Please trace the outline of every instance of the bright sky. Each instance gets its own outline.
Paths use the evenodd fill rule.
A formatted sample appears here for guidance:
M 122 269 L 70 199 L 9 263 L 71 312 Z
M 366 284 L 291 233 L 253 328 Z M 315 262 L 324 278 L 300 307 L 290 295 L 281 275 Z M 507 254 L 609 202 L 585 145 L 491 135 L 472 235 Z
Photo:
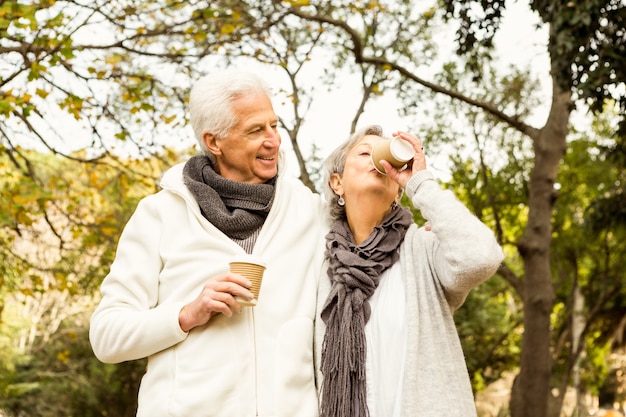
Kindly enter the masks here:
M 547 38 L 547 29 L 537 30 L 536 26 L 540 22 L 538 16 L 530 10 L 525 2 L 508 2 L 505 16 L 495 42 L 496 54 L 503 68 L 513 65 L 523 69 L 527 69 L 540 78 L 543 89 L 546 95 L 546 108 L 537 108 L 537 115 L 530 122 L 542 127 L 549 108 L 550 99 L 549 57 L 546 50 Z M 330 92 L 319 88 L 311 109 L 307 116 L 299 138 L 303 152 L 308 152 L 312 143 L 321 149 L 323 157 L 331 152 L 337 144 L 348 137 L 351 122 L 355 112 L 361 92 L 359 81 L 353 77 L 348 76 L 340 83 L 341 87 Z M 387 95 L 381 98 L 368 102 L 365 113 L 360 117 L 360 125 L 371 124 L 380 124 L 388 135 L 397 130 L 414 131 L 420 127 L 412 125 L 415 121 L 399 117 L 397 113 L 398 104 L 393 97 Z M 430 167 L 444 177 L 447 157 L 441 155 L 438 161 L 431 160 Z M 283 146 L 288 155 L 292 149 L 285 133 L 283 140 Z M 433 78 L 427 74 L 417 74 L 429 81 Z M 296 169 L 293 174 L 298 175 L 295 160 L 289 165 Z M 269 82 L 277 83 L 279 81 L 269 78 Z M 281 109 L 277 106 L 276 110 L 280 115 Z M 452 45 L 449 52 L 453 53 Z
M 308 155 L 313 144 L 319 148 L 321 156 L 325 156 L 340 142 L 348 136 L 351 122 L 356 110 L 361 93 L 360 81 L 350 74 L 350 68 L 345 68 L 345 77 L 338 82 L 339 87 L 329 92 L 323 86 L 318 86 L 312 106 L 306 117 L 298 138 L 303 154 Z M 526 2 L 510 1 L 507 5 L 505 17 L 496 39 L 496 51 L 504 68 L 510 64 L 530 70 L 542 80 L 548 106 L 550 101 L 548 59 L 545 46 L 547 38 L 546 29 L 538 31 L 536 27 L 538 20 L 537 16 L 529 10 Z M 371 124 L 380 124 L 388 135 L 397 130 L 405 130 L 419 134 L 419 123 L 411 119 L 401 119 L 397 114 L 398 102 L 387 92 L 384 97 L 369 101 L 360 120 L 360 125 Z M 145 134 L 150 135 L 158 134 L 170 140 L 175 139 L 181 146 L 191 146 L 196 143 L 190 127 L 185 129 L 181 139 L 180 132 L 172 133 L 164 126 L 155 130 L 151 128 Z M 241 68 L 250 68 L 256 65 L 272 87 L 277 91 L 280 84 L 286 85 L 286 76 L 275 69 L 264 67 L 246 60 L 241 64 Z M 69 146 L 76 143 L 75 139 L 79 138 L 82 145 L 90 134 L 89 127 L 78 127 L 73 119 L 68 127 L 69 132 L 63 134 L 61 139 Z M 286 133 L 283 133 L 283 146 L 289 160 L 290 171 L 294 176 L 298 175 L 297 163 Z M 432 168 L 445 172 L 446 160 L 445 155 L 440 156 L 437 161 L 427 153 L 428 158 L 433 158 Z M 289 110 L 273 100 L 278 114 L 288 120 Z M 547 109 L 538 109 L 536 125 L 541 126 L 547 113 Z M 67 114 L 60 113 L 52 116 L 54 120 L 68 118 Z M 417 74 L 427 80 L 432 80 L 432 74 L 421 73 Z M 450 54 L 454 54 L 453 45 L 449 45 Z M 173 73 L 172 77 L 181 76 Z

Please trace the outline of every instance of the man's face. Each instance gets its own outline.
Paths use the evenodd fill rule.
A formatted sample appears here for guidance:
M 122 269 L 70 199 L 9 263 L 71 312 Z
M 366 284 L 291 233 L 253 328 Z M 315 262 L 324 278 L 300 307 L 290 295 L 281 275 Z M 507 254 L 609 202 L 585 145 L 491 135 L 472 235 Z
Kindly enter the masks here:
M 205 142 L 208 148 L 216 157 L 216 171 L 222 176 L 230 180 L 254 184 L 263 183 L 277 175 L 278 152 L 281 142 L 281 138 L 277 131 L 278 120 L 269 98 L 264 94 L 241 97 L 232 102 L 232 108 L 239 122 L 232 128 L 228 136 L 224 138 L 215 138 L 209 134 L 205 135 Z

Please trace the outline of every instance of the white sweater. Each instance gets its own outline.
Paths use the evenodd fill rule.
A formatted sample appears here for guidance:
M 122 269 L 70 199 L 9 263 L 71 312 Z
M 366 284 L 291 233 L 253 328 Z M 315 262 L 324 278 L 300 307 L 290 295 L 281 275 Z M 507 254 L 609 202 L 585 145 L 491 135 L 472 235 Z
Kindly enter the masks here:
M 197 297 L 205 283 L 217 275 L 227 271 L 229 259 L 246 252 L 201 215 L 197 202 L 182 181 L 183 163 L 168 170 L 162 181 L 163 190 L 142 200 L 121 235 L 115 260 L 101 287 L 102 299 L 91 319 L 90 338 L 95 355 L 104 362 L 115 363 L 148 357 L 148 367 L 140 387 L 138 417 L 174 416 L 179 417 L 314 417 L 318 415 L 312 347 L 317 288 L 327 226 L 323 202 L 298 181 L 278 177 L 273 205 L 255 245 L 253 254 L 262 258 L 267 265 L 257 307 L 244 307 L 241 314 L 215 316 L 205 325 L 185 333 L 179 327 L 178 314 L 183 305 Z
M 503 259 L 503 253 L 491 230 L 477 218 L 449 191 L 441 189 L 429 171 L 422 171 L 412 177 L 407 185 L 406 192 L 413 204 L 431 224 L 431 231 L 411 225 L 400 248 L 400 263 L 405 286 L 406 347 L 404 363 L 403 391 L 400 416 L 409 417 L 476 417 L 476 409 L 462 349 L 453 318 L 453 311 L 463 303 L 469 291 L 494 274 Z M 331 285 L 324 265 L 320 283 L 318 299 L 318 316 L 316 322 L 316 352 L 318 387 L 323 379 L 318 369 L 325 326 L 319 315 Z M 372 361 L 388 352 L 368 352 Z M 398 366 L 402 366 L 402 361 L 399 357 Z M 369 381 L 373 385 L 379 381 Z

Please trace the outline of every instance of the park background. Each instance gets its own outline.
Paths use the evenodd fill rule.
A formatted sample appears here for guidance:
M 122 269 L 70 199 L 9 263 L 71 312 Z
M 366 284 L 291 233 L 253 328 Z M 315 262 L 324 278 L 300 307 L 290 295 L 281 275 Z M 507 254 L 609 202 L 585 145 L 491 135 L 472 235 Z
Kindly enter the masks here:
M 34 1 L 4 0 L 0 8 L 0 416 L 134 416 L 137 387 L 146 361 L 107 366 L 94 359 L 87 337 L 89 317 L 99 299 L 98 288 L 113 258 L 118 236 L 140 198 L 157 190 L 162 171 L 197 152 L 185 108 L 190 85 L 200 77 L 225 68 L 252 69 L 267 79 L 273 89 L 289 171 L 313 190 L 320 191 L 320 163 L 330 150 L 362 124 L 381 124 L 389 134 L 398 129 L 411 131 L 424 141 L 429 164 L 445 187 L 452 189 L 496 234 L 507 254 L 498 274 L 475 290 L 455 316 L 481 416 L 543 417 L 600 415 L 599 407 L 622 406 L 626 401 L 624 386 L 626 220 L 624 114 L 626 107 L 626 8 L 623 0 L 557 1 L 440 0 L 352 1 L 267 0 L 223 1 L 48 0 Z

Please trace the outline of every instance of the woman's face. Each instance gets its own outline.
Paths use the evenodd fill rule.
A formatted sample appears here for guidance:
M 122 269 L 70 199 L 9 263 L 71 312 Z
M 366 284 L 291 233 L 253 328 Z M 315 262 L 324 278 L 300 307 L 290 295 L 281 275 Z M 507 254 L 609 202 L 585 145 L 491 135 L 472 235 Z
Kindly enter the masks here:
M 386 140 L 379 136 L 373 135 L 366 135 L 348 151 L 345 165 L 343 175 L 334 174 L 333 188 L 337 194 L 342 194 L 347 205 L 350 202 L 357 202 L 363 197 L 370 197 L 373 195 L 380 197 L 385 204 L 391 205 L 396 199 L 399 194 L 399 185 L 387 176 L 380 173 L 376 170 L 371 160 L 371 154 L 373 146 L 378 142 Z M 341 190 L 335 189 L 335 185 L 341 188 Z

